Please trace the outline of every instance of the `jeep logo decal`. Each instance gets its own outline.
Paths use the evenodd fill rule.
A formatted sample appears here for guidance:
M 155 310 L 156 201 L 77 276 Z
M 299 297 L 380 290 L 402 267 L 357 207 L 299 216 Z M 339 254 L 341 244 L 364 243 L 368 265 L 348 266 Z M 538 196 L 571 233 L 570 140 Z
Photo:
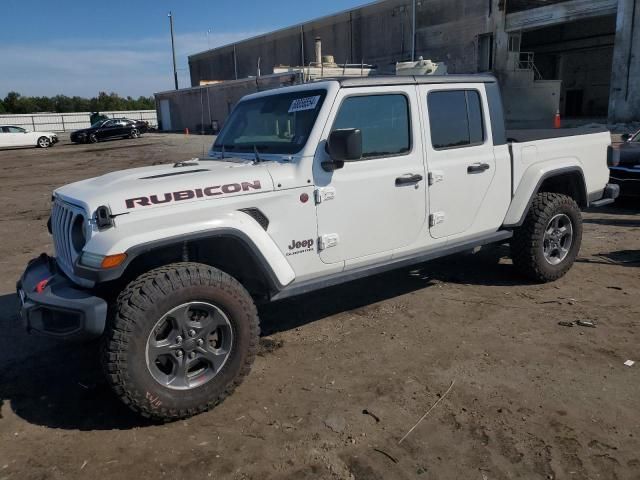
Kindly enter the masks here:
M 297 241 L 294 239 L 288 247 L 289 252 L 286 253 L 286 256 L 290 256 L 313 251 L 313 247 L 315 243 L 314 239 L 310 239 L 301 241 Z
M 146 197 L 138 197 L 125 200 L 127 209 L 133 209 L 137 207 L 143 207 L 179 201 L 189 200 L 197 198 L 211 197 L 242 192 L 247 192 L 251 190 L 261 190 L 261 184 L 259 180 L 251 182 L 233 183 L 220 186 L 213 186 L 191 190 L 186 190 L 167 193 L 160 195 L 153 195 Z

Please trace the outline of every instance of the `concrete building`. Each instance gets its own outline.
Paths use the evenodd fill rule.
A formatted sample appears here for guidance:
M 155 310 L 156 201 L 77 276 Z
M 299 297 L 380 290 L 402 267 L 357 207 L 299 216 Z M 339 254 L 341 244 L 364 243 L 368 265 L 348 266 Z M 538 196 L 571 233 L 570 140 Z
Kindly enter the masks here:
M 324 51 L 333 55 L 338 63 L 365 63 L 375 65 L 380 73 L 392 72 L 396 62 L 422 57 L 446 64 L 449 73 L 495 72 L 504 90 L 507 119 L 513 125 L 551 123 L 557 108 L 566 117 L 608 118 L 610 122 L 627 122 L 640 119 L 640 0 L 415 0 L 415 34 L 414 33 L 414 2 L 410 0 L 385 0 L 190 56 L 189 61 L 192 86 L 196 87 L 203 81 L 235 80 L 257 75 L 259 67 L 262 74 L 271 74 L 277 66 L 308 65 L 313 58 L 315 37 L 322 37 Z

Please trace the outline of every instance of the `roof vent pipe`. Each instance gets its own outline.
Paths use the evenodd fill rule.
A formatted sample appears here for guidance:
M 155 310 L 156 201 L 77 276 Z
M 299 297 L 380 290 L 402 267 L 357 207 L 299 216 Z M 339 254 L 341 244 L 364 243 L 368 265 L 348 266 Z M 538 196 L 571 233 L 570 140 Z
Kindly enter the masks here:
M 316 37 L 315 40 L 315 63 L 320 65 L 321 63 L 322 65 L 322 41 L 320 37 Z

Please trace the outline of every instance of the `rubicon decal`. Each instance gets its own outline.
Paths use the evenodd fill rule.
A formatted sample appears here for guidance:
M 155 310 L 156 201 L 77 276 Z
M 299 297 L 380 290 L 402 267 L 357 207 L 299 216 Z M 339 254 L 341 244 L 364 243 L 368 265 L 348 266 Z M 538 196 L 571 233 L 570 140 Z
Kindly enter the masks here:
M 139 207 L 143 207 L 195 199 L 233 194 L 241 192 L 248 192 L 254 190 L 261 190 L 261 184 L 259 180 L 249 182 L 234 183 L 218 186 L 212 186 L 204 188 L 197 188 L 193 190 L 185 190 L 157 195 L 153 195 L 128 199 L 125 200 L 127 209 L 133 209 Z
M 313 247 L 315 242 L 312 238 L 307 240 L 299 241 L 293 240 L 288 247 L 289 252 L 286 253 L 286 256 L 290 256 L 313 251 Z

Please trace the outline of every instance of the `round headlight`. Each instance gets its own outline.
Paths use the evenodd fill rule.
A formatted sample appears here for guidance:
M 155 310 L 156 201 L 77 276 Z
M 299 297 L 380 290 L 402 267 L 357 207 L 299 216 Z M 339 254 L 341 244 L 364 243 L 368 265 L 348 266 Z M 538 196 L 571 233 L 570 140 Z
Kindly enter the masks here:
M 77 253 L 81 252 L 85 245 L 87 240 L 85 230 L 85 220 L 84 216 L 80 215 L 76 215 L 75 219 L 74 219 L 71 231 L 71 238 L 73 246 Z

